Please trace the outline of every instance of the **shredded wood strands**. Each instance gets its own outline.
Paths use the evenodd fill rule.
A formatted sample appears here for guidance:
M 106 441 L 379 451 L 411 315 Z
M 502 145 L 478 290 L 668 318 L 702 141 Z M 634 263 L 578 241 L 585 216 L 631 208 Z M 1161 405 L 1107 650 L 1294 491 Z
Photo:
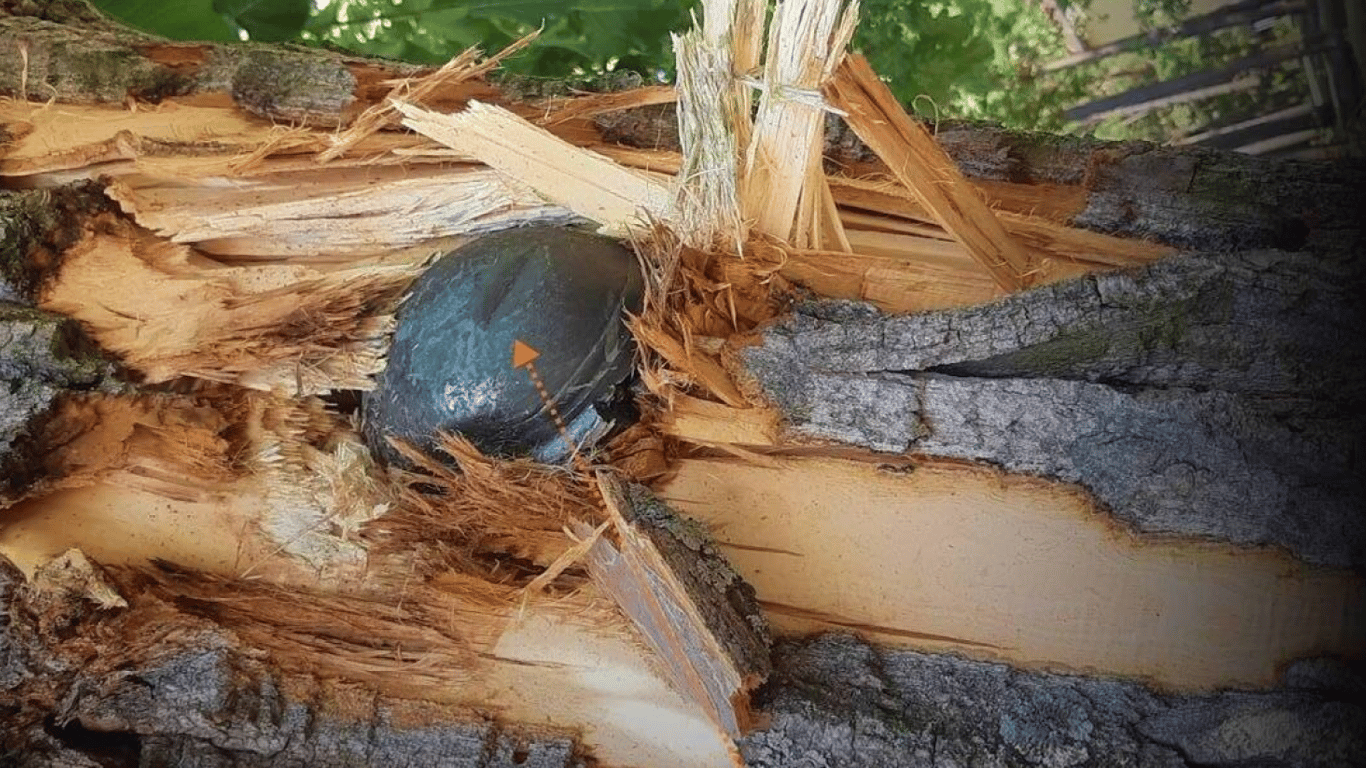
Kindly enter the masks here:
M 178 243 L 192 243 L 201 250 L 235 263 L 287 258 L 293 263 L 347 262 L 429 244 L 435 238 L 470 235 L 530 224 L 563 224 L 573 217 L 567 209 L 546 203 L 534 191 L 493 170 L 477 166 L 442 167 L 428 165 L 415 168 L 375 167 L 341 172 L 335 169 L 276 174 L 224 184 L 180 180 L 147 174 L 131 174 L 111 183 L 106 192 L 142 225 Z
M 339 157 L 368 137 L 383 129 L 398 124 L 400 116 L 394 102 L 399 99 L 415 104 L 423 103 L 427 97 L 443 88 L 483 76 L 493 69 L 503 60 L 526 47 L 539 36 L 540 30 L 535 30 L 514 42 L 492 57 L 479 62 L 482 51 L 476 47 L 469 48 L 434 72 L 421 78 L 406 78 L 385 83 L 393 87 L 386 98 L 365 110 L 348 129 L 333 139 L 333 145 L 317 155 L 318 162 L 326 162 Z
M 524 586 L 574 544 L 564 532 L 571 521 L 586 521 L 596 526 L 604 516 L 595 491 L 574 474 L 525 460 L 500 460 L 487 457 L 461 436 L 445 435 L 440 449 L 456 462 L 456 469 L 397 440 L 393 443 L 417 469 L 411 472 L 394 470 L 403 486 L 392 511 L 366 525 L 366 534 L 379 552 L 414 551 L 424 562 L 423 573 L 450 571 L 479 576 L 494 584 Z
M 545 115 L 534 121 L 539 125 L 550 127 L 603 114 L 652 105 L 674 103 L 678 97 L 674 86 L 661 85 L 636 88 L 628 90 L 596 93 L 564 99 L 550 99 Z
M 1149 263 L 1177 251 L 1173 247 L 1138 239 L 1122 238 L 1060 224 L 1043 217 L 1010 212 L 999 212 L 998 217 L 1013 238 L 1039 256 L 1054 260 L 1075 263 L 1089 268 L 1134 266 Z
M 247 646 L 270 651 L 271 661 L 287 671 L 329 674 L 352 680 L 380 685 L 389 684 L 443 686 L 469 683 L 480 655 L 447 623 L 430 621 L 421 607 L 422 597 L 416 594 L 398 603 L 388 594 L 366 597 L 279 586 L 251 580 L 233 579 L 183 568 L 162 561 L 147 568 L 117 570 L 124 595 L 147 595 L 170 603 L 186 613 L 209 620 L 239 636 Z
M 727 72 L 731 77 L 730 92 L 722 117 L 732 131 L 737 149 L 748 147 L 752 136 L 752 95 L 750 87 L 741 79 L 758 75 L 761 61 L 764 32 L 764 24 L 768 3 L 761 0 L 706 0 L 702 3 L 703 15 L 702 32 L 712 46 L 728 46 L 730 53 Z
M 394 326 L 393 312 L 413 275 L 412 269 L 395 269 L 386 274 L 342 273 L 263 293 L 225 300 L 224 304 L 238 327 L 220 330 L 215 341 L 222 348 L 244 358 L 239 364 L 224 355 L 211 366 L 184 366 L 183 372 L 210 380 L 231 381 L 245 387 L 264 390 L 284 389 L 296 395 L 317 394 L 333 389 L 371 389 L 375 385 L 371 377 L 382 369 L 389 334 Z M 261 322 L 251 323 L 246 318 L 262 318 Z M 241 372 L 231 376 L 235 367 Z
M 647 413 L 642 422 L 637 422 L 611 440 L 606 449 L 612 467 L 624 476 L 642 484 L 651 485 L 665 480 L 670 475 L 672 462 L 672 445 L 653 427 Z
M 299 395 L 316 394 L 332 389 L 372 389 L 371 375 L 379 370 L 399 298 L 417 270 L 411 265 L 361 267 L 304 280 L 225 267 L 111 217 L 67 253 L 58 276 L 40 300 L 42 307 L 80 319 L 103 347 L 153 384 L 184 376 L 268 391 L 277 389 Z
M 739 252 L 746 238 L 739 195 L 741 153 L 752 135 L 751 92 L 741 78 L 759 65 L 766 3 L 755 0 L 713 0 L 703 3 L 703 25 L 673 39 L 677 66 L 678 131 L 683 161 L 676 171 L 675 190 L 676 230 L 692 247 Z
M 259 517 L 259 526 L 275 547 L 273 555 L 285 555 L 307 563 L 315 572 L 332 576 L 356 574 L 366 563 L 366 544 L 358 533 L 363 525 L 385 513 L 393 502 L 394 491 L 378 470 L 369 451 L 343 418 L 328 411 L 322 401 L 314 397 L 298 399 L 246 392 L 237 416 L 243 423 L 250 452 L 248 469 L 265 483 L 266 508 Z M 261 563 L 250 563 L 239 575 L 250 576 Z
M 1067 226 L 1047 216 L 1009 210 L 1010 205 L 1019 203 L 994 197 L 981 185 L 973 185 L 983 195 L 1008 234 L 1036 260 L 1053 260 L 1079 264 L 1087 267 L 1130 266 L 1147 263 L 1175 251 L 1172 247 L 1141 240 L 1122 238 Z M 841 207 L 841 216 L 847 232 L 858 230 L 873 230 L 947 241 L 955 240 L 909 189 L 889 179 L 877 180 L 836 176 L 829 179 L 833 197 Z M 954 252 L 970 258 L 966 249 L 955 241 Z M 1049 268 L 1045 266 L 1039 282 L 1046 281 Z M 914 249 L 903 255 L 917 256 Z
M 27 497 L 39 497 L 60 489 L 81 487 L 104 481 L 143 490 L 171 499 L 197 501 L 214 499 L 229 490 L 236 471 L 231 453 L 233 448 L 224 434 L 230 424 L 215 410 L 189 398 L 172 395 L 147 395 L 75 394 L 64 397 L 32 435 L 36 454 L 45 457 L 35 468 L 42 472 L 21 497 L 9 500 L 0 495 L 0 506 Z
M 987 270 L 999 286 L 1006 290 L 1018 290 L 1032 284 L 1034 265 L 1022 247 L 1009 236 L 1000 222 L 958 168 L 923 126 L 910 118 L 862 56 L 851 55 L 846 57 L 824 90 L 832 104 L 847 113 L 846 119 L 852 129 L 885 163 L 902 184 L 916 195 L 941 226 L 968 250 Z
M 752 254 L 743 260 L 732 254 L 716 253 L 687 246 L 667 229 L 657 226 L 651 238 L 635 243 L 646 266 L 647 290 L 643 312 L 628 322 L 642 350 L 642 379 L 651 393 L 667 401 L 675 391 L 694 391 L 738 408 L 749 404 L 719 360 L 720 342 L 776 315 L 775 297 L 788 285 L 775 275 L 779 266 L 772 259 L 782 252 L 761 240 L 751 240 L 746 250 Z
M 673 36 L 677 65 L 678 121 L 683 163 L 675 179 L 674 191 L 677 233 L 690 245 L 697 248 L 717 247 L 734 251 L 745 241 L 737 186 L 739 152 L 732 111 L 734 80 L 731 73 L 730 48 L 695 30 L 686 34 Z
M 602 155 L 576 147 L 505 109 L 471 100 L 468 108 L 459 114 L 444 115 L 400 102 L 395 107 L 405 115 L 403 125 L 484 163 L 537 192 L 547 200 L 600 224 L 605 233 L 621 236 L 641 228 L 646 220 L 669 221 L 670 197 L 668 184 L 658 177 L 622 167 Z
M 761 91 L 753 135 L 747 150 L 741 191 L 744 216 L 758 231 L 797 245 L 821 247 L 825 240 L 812 241 L 815 234 L 809 225 L 815 219 L 818 206 L 823 206 L 827 194 L 819 188 L 825 184 L 820 161 L 825 104 L 820 89 L 836 67 L 853 32 L 858 6 L 856 0 L 843 7 L 841 0 L 786 0 L 778 4 L 768 32 L 768 46 L 762 81 L 754 83 Z
M 605 521 L 590 533 L 581 537 L 566 526 L 565 532 L 573 544 L 541 573 L 526 586 L 525 591 L 532 594 L 541 592 L 571 567 L 579 563 L 612 523 Z
M 655 381 L 687 381 L 732 407 L 745 407 L 748 402 L 715 357 L 675 338 L 655 325 L 644 323 L 635 318 L 630 323 L 630 328 L 642 346 L 657 354 L 670 368 L 682 376 L 655 375 L 646 381 L 648 387 Z M 668 398 L 668 390 L 653 393 Z
M 283 154 L 299 154 L 317 151 L 319 147 L 326 144 L 326 139 L 313 130 L 297 127 L 274 126 L 266 141 L 252 151 L 233 159 L 228 168 L 233 175 L 244 175 L 261 167 L 262 163 L 271 156 Z

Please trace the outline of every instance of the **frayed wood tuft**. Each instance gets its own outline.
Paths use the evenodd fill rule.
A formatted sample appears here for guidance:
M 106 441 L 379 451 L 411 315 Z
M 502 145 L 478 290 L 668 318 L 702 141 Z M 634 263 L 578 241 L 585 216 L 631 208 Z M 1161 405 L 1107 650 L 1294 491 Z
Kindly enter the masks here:
M 480 657 L 477 651 L 446 622 L 433 622 L 417 593 L 396 604 L 388 593 L 369 596 L 341 595 L 328 591 L 281 586 L 255 580 L 233 579 L 179 567 L 163 561 L 144 568 L 118 570 L 117 575 L 125 593 L 160 599 L 191 616 L 203 618 L 234 633 L 252 647 L 268 651 L 272 662 L 286 671 L 329 674 L 349 680 L 377 684 L 436 687 L 468 683 Z
M 575 544 L 564 531 L 574 520 L 597 525 L 604 516 L 595 490 L 574 473 L 525 460 L 500 460 L 485 456 L 460 436 L 445 435 L 440 449 L 455 462 L 454 468 L 397 440 L 393 444 L 416 468 L 412 471 L 392 469 L 402 488 L 390 512 L 366 525 L 365 534 L 377 553 L 412 552 L 418 557 L 423 575 L 449 571 L 478 576 L 496 585 L 524 587 Z
M 332 146 L 319 153 L 316 158 L 321 164 L 338 158 L 378 131 L 395 126 L 400 122 L 401 116 L 395 106 L 395 100 L 402 99 L 410 103 L 421 104 L 429 96 L 441 89 L 484 76 L 498 66 L 501 61 L 530 45 L 540 35 L 538 29 L 513 42 L 497 54 L 480 62 L 481 52 L 476 46 L 466 50 L 434 72 L 419 78 L 405 78 L 385 83 L 392 86 L 387 97 L 364 111 L 348 128 L 334 139 Z

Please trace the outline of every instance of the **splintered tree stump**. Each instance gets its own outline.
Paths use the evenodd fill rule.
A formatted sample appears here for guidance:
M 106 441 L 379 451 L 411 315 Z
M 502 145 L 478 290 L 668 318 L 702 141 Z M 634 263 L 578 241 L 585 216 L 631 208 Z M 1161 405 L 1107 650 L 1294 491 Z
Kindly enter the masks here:
M 841 51 L 855 20 L 840 3 L 788 0 L 766 46 L 764 2 L 708 3 L 698 29 L 680 39 L 680 84 L 589 95 L 566 88 L 529 96 L 488 77 L 499 59 L 468 51 L 437 70 L 292 47 L 171 42 L 120 28 L 81 3 L 53 3 L 0 14 L 0 581 L 0 764 L 24 766 L 479 766 L 706 768 L 804 766 L 1348 766 L 1366 764 L 1366 468 L 1363 318 L 1366 170 L 1360 163 L 1278 162 L 1209 150 L 1031 134 L 972 124 L 918 125 Z M 528 398 L 514 409 L 568 465 L 482 455 L 465 435 L 440 435 L 417 447 L 359 427 L 407 293 L 433 257 L 489 232 L 540 225 L 593 227 L 631 244 L 646 292 L 624 324 L 634 345 L 636 423 L 591 445 L 554 422 L 579 362 L 505 371 Z M 763 109 L 750 111 L 754 90 L 735 73 L 763 73 Z M 516 327 L 495 352 L 515 342 L 550 352 Z M 821 89 L 849 118 L 824 111 Z

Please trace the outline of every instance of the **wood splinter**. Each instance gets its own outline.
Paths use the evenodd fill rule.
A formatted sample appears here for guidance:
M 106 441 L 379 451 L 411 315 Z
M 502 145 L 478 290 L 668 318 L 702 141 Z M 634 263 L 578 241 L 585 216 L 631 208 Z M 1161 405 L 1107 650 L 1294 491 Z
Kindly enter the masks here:
M 615 529 L 617 544 L 602 535 L 587 553 L 586 562 L 594 583 L 608 595 L 631 620 L 656 655 L 677 691 L 701 706 L 728 737 L 739 738 L 752 724 L 748 696 L 769 674 L 768 629 L 751 587 L 734 572 L 711 543 L 703 527 L 678 515 L 641 485 L 625 484 L 609 473 L 600 471 L 596 477 L 609 519 Z M 577 522 L 574 534 L 585 539 L 595 533 L 591 526 Z
M 940 225 L 989 271 L 999 287 L 1015 292 L 1031 284 L 1034 269 L 1024 248 L 1011 238 L 1000 221 L 952 160 L 923 126 L 909 117 L 863 56 L 848 54 L 823 90 L 831 104 L 847 113 L 846 120 L 855 133 L 881 158 L 903 186 L 915 193 Z

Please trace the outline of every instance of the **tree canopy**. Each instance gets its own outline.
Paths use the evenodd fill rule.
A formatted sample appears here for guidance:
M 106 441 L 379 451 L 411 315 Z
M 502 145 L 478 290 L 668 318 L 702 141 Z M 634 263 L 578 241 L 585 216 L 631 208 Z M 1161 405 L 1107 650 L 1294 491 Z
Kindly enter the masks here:
M 155 0 L 95 0 L 98 7 L 127 24 L 176 39 L 285 41 L 333 47 L 361 54 L 429 64 L 441 63 L 472 45 L 494 52 L 533 29 L 542 29 L 536 45 L 505 63 L 507 71 L 550 79 L 631 69 L 649 80 L 669 81 L 674 62 L 669 33 L 688 29 L 697 0 L 381 0 L 192 0 L 169 6 Z M 892 84 L 898 96 L 928 115 L 996 120 L 1018 128 L 1059 128 L 1063 103 L 1071 94 L 1032 79 L 1033 64 L 1064 54 L 1058 34 L 1038 6 L 1021 0 L 942 0 L 908 3 L 897 0 L 865 0 L 861 7 L 861 24 L 854 44 Z
M 1280 75 L 1264 78 L 1261 87 L 1140 114 L 1068 124 L 1065 109 L 1149 83 L 1201 71 L 1248 53 L 1264 43 L 1242 28 L 1172 42 L 1051 72 L 1042 65 L 1067 55 L 1062 35 L 1037 2 L 1030 0 L 863 0 L 853 48 L 865 54 L 899 99 L 927 118 L 987 120 L 1015 129 L 1084 132 L 1111 139 L 1172 140 L 1223 120 L 1297 102 L 1303 88 Z M 637 72 L 648 82 L 670 82 L 674 69 L 670 33 L 689 29 L 699 0 L 215 0 L 189 0 L 171 5 L 155 0 L 93 0 L 98 7 L 124 23 L 178 40 L 289 42 L 423 64 L 440 64 L 471 46 L 493 53 L 534 29 L 542 30 L 536 44 L 503 62 L 505 71 L 534 78 L 591 80 L 610 73 Z M 1173 24 L 1185 14 L 1191 0 L 1136 0 L 1121 3 L 1146 30 Z M 1060 11 L 1083 20 L 1092 0 L 1058 1 Z

